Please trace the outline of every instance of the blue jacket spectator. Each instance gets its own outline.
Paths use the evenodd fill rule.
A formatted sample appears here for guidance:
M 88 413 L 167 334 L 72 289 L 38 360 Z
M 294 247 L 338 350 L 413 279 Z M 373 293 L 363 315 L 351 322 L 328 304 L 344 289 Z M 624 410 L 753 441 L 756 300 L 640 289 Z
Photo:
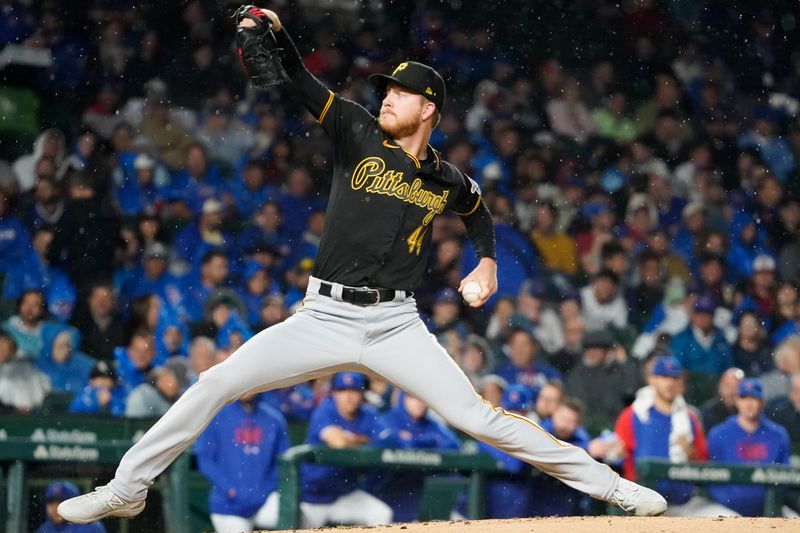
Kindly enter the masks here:
M 243 256 L 251 252 L 254 247 L 263 248 L 270 245 L 283 256 L 287 255 L 290 251 L 291 239 L 282 226 L 282 215 L 280 206 L 275 201 L 270 201 L 263 204 L 254 215 L 250 223 L 244 227 L 236 242 L 236 249 L 238 254 Z
M 205 148 L 200 143 L 194 143 L 186 149 L 185 168 L 174 175 L 163 193 L 167 200 L 172 201 L 179 200 L 185 202 L 190 209 L 196 214 L 200 213 L 206 201 L 210 199 L 219 198 L 225 187 L 225 183 L 216 165 L 209 163 Z
M 733 366 L 732 351 L 722 332 L 713 325 L 713 315 L 717 306 L 709 296 L 701 296 L 694 302 L 690 326 L 670 340 L 670 348 L 672 353 L 688 371 L 719 375 L 727 369 Z
M 353 524 L 375 525 L 389 523 L 392 519 L 392 510 L 388 505 L 359 487 L 359 470 L 305 463 L 301 468 L 301 526 L 305 528 L 321 527 L 332 519 Z M 362 374 L 351 372 L 341 372 L 334 375 L 331 394 L 312 414 L 306 442 L 313 446 L 325 445 L 336 448 L 350 448 L 365 445 L 376 447 L 396 445 L 391 432 L 379 419 L 378 413 L 374 408 L 364 403 L 364 392 L 367 387 L 366 379 Z
M 180 278 L 170 275 L 169 279 L 162 284 L 162 292 L 158 295 L 161 297 L 164 308 L 169 316 L 174 317 L 182 323 L 187 324 L 192 321 L 192 317 L 198 316 L 198 310 L 191 307 L 192 304 L 187 297 L 188 292 L 192 278 L 191 274 Z
M 285 265 L 293 265 L 307 257 L 312 258 L 316 257 L 323 232 L 325 223 L 325 213 L 321 211 L 313 211 L 308 215 L 307 226 L 305 230 L 291 242 L 291 252 L 287 257 L 285 261 Z
M 229 318 L 219 330 L 216 339 L 216 344 L 219 349 L 233 351 L 243 344 L 253 336 L 253 332 L 245 322 L 239 316 L 235 310 L 230 313 Z
M 79 393 L 87 382 L 95 361 L 85 354 L 78 351 L 80 335 L 75 328 L 53 323 L 47 323 L 43 329 L 44 347 L 36 362 L 37 367 L 50 378 L 54 392 Z
M 154 210 L 163 199 L 164 190 L 169 184 L 169 175 L 166 169 L 161 166 L 150 156 L 144 153 L 126 152 L 118 155 L 117 160 L 118 165 L 112 176 L 115 192 L 115 198 L 122 214 L 129 216 L 138 215 L 147 210 Z
M 488 142 L 483 142 L 471 160 L 470 165 L 474 171 L 474 177 L 476 182 L 483 187 L 487 185 L 491 182 L 496 182 L 499 189 L 505 193 L 509 193 L 509 183 L 513 174 L 513 170 L 498 149 Z M 512 136 L 518 144 L 518 135 L 512 128 L 508 128 L 507 133 L 500 134 Z
M 261 311 L 264 299 L 269 296 L 275 296 L 281 294 L 280 288 L 277 282 L 273 280 L 265 267 L 257 261 L 253 260 L 249 260 L 245 262 L 242 274 L 242 285 L 239 291 L 239 295 L 247 308 L 247 314 L 246 321 L 252 325 L 261 323 Z
M 740 150 L 755 148 L 771 172 L 784 182 L 792 171 L 796 169 L 796 161 L 789 143 L 781 136 L 776 133 L 779 126 L 779 119 L 778 112 L 769 108 L 759 108 L 755 114 L 755 119 L 751 129 L 740 136 L 737 143 Z
M 465 339 L 469 333 L 469 329 L 465 322 L 460 318 L 462 296 L 454 289 L 450 287 L 446 287 L 436 293 L 432 306 L 432 313 L 430 317 L 426 317 L 426 325 L 431 333 L 435 335 L 442 341 L 449 332 L 455 333 L 461 340 Z
M 695 263 L 698 270 L 694 274 L 696 280 L 691 287 L 691 292 L 702 294 L 711 297 L 718 306 L 725 306 L 725 297 L 732 288 L 726 281 L 726 273 L 731 273 L 732 271 L 726 267 L 726 259 L 720 255 L 712 254 L 701 254 L 697 259 Z
M 314 391 L 310 383 L 306 382 L 290 387 L 271 390 L 261 394 L 260 401 L 276 409 L 280 412 L 289 420 L 308 422 L 316 406 Z
M 286 187 L 281 193 L 277 200 L 282 212 L 282 225 L 285 232 L 292 237 L 299 237 L 306 228 L 310 214 L 317 211 L 324 211 L 324 203 L 319 196 L 313 190 L 313 183 L 307 169 L 299 166 L 290 171 L 286 179 Z
M 233 180 L 229 187 L 230 194 L 233 196 L 235 208 L 239 216 L 248 219 L 258 211 L 266 202 L 277 198 L 279 192 L 274 188 L 266 183 L 263 169 L 260 163 L 256 161 L 250 161 L 244 167 L 241 172 L 240 179 Z
M 70 320 L 73 314 L 77 300 L 77 292 L 75 288 L 69 280 L 68 276 L 56 268 L 48 269 L 49 278 L 45 278 L 45 286 L 47 305 L 48 311 L 51 317 L 65 323 Z
M 753 265 L 756 257 L 763 254 L 774 256 L 773 252 L 766 244 L 767 235 L 762 225 L 757 222 L 753 214 L 738 211 L 734 216 L 730 228 L 731 244 L 727 259 L 728 273 L 736 280 L 748 279 L 753 273 Z
M 227 255 L 233 250 L 234 241 L 232 236 L 221 229 L 223 216 L 223 207 L 221 203 L 213 198 L 209 198 L 203 203 L 198 222 L 184 229 L 177 234 L 173 245 L 176 255 L 194 267 L 198 265 L 198 261 L 208 250 L 216 250 L 221 251 Z
M 396 405 L 388 412 L 381 416 L 379 421 L 394 432 L 397 447 L 406 449 L 457 450 L 461 444 L 454 433 L 444 424 L 433 419 L 428 412 L 427 406 L 420 400 L 403 392 L 398 396 Z M 419 505 L 424 486 L 425 477 L 417 472 L 382 472 L 374 493 L 383 501 L 391 506 L 394 514 L 393 520 L 397 522 L 409 522 L 418 519 Z
M 245 530 L 249 530 L 255 525 L 261 528 L 276 528 L 278 512 L 277 498 L 278 478 L 278 457 L 290 447 L 286 421 L 280 413 L 258 401 L 258 397 L 248 396 L 223 408 L 198 438 L 195 450 L 199 469 L 212 484 L 209 501 L 212 522 L 219 522 L 219 515 L 231 515 L 248 520 Z M 269 500 L 273 500 L 271 510 L 261 511 Z
M 789 464 L 791 452 L 789 437 L 785 428 L 766 418 L 762 413 L 764 405 L 761 383 L 756 378 L 743 379 L 739 386 L 739 396 L 735 402 L 739 413 L 730 417 L 723 423 L 711 429 L 709 433 L 709 459 L 726 463 L 767 464 Z M 716 485 L 708 487 L 709 494 L 718 502 L 734 510 L 744 516 L 763 516 L 766 487 L 749 485 Z
M 691 202 L 682 210 L 682 224 L 672 239 L 671 247 L 687 264 L 692 272 L 695 272 L 697 268 L 696 253 L 697 246 L 696 239 L 707 230 L 705 206 L 699 202 Z
M 375 446 L 393 443 L 391 438 L 392 432 L 379 418 L 378 412 L 374 408 L 363 402 L 363 392 L 366 388 L 366 381 L 363 375 L 351 372 L 335 374 L 332 386 L 332 394 L 319 405 L 312 414 L 305 443 L 316 446 L 323 445 L 346 448 L 369 444 Z M 332 503 L 340 497 L 357 489 L 358 471 L 339 467 L 311 464 L 303 464 L 301 468 L 302 501 L 314 503 Z M 349 397 L 342 393 L 358 393 L 357 397 Z M 341 398 L 340 402 L 335 401 L 337 396 Z
M 26 251 L 20 261 L 9 270 L 3 285 L 3 299 L 16 300 L 27 290 L 40 290 L 45 294 L 48 310 L 51 315 L 61 321 L 67 321 L 71 317 L 77 297 L 75 288 L 70 281 L 67 275 L 61 269 L 50 265 L 46 258 L 47 248 L 53 236 L 52 229 L 42 228 L 34 233 L 32 248 Z
M 167 271 L 169 256 L 169 251 L 165 245 L 157 241 L 148 245 L 144 250 L 141 267 L 136 267 L 124 277 L 124 281 L 120 285 L 120 293 L 131 299 L 147 294 L 156 294 L 167 302 L 168 289 L 171 285 L 180 287 L 180 281 Z
M 501 365 L 495 369 L 494 373 L 502 377 L 510 384 L 519 384 L 528 387 L 534 396 L 540 387 L 549 381 L 562 379 L 560 372 L 548 364 L 537 360 L 538 354 L 538 344 L 532 334 L 526 329 L 518 328 L 511 333 L 507 342 L 509 350 L 509 362 Z
M 218 251 L 208 251 L 203 256 L 200 263 L 199 273 L 191 273 L 186 277 L 181 298 L 183 314 L 179 313 L 179 318 L 187 322 L 198 322 L 204 320 L 204 306 L 209 297 L 225 287 L 229 276 L 228 259 L 226 255 Z
M 190 339 L 190 333 L 188 327 L 170 313 L 163 313 L 160 317 L 155 333 L 156 353 L 156 359 L 162 361 L 174 356 L 188 356 Z
M 683 211 L 687 204 L 685 200 L 671 195 L 665 205 L 657 204 L 656 209 L 658 216 L 658 228 L 670 234 L 674 234 L 680 224 Z M 651 178 L 651 192 L 652 188 L 653 178 Z M 664 182 L 659 176 L 659 182 Z
M 88 383 L 80 394 L 74 398 L 70 406 L 70 412 L 76 414 L 108 414 L 114 416 L 124 416 L 126 407 L 125 402 L 127 393 L 118 383 L 117 375 L 112 366 L 105 361 L 98 361 L 92 369 Z
M 157 359 L 155 349 L 153 335 L 146 331 L 138 331 L 133 334 L 128 347 L 117 347 L 114 352 L 116 367 L 123 389 L 128 393 L 147 380 L 148 373 L 155 367 L 163 363 L 162 359 Z
M 7 198 L 5 192 L 0 192 L 0 273 L 8 272 L 18 265 L 23 262 L 28 253 L 31 248 L 31 239 L 29 231 L 26 229 L 18 218 L 8 212 Z
M 444 423 L 433 418 L 429 412 L 427 406 L 420 400 L 402 391 L 398 396 L 395 407 L 380 417 L 380 422 L 394 432 L 395 446 L 402 449 L 422 449 L 457 450 L 460 446 L 460 441 L 453 431 L 448 428 Z
M 300 260 L 297 264 L 292 266 L 291 271 L 286 273 L 286 278 L 287 282 L 285 286 L 284 304 L 287 309 L 291 309 L 296 305 L 300 303 L 305 296 L 308 282 L 314 266 L 314 259 L 306 257 Z

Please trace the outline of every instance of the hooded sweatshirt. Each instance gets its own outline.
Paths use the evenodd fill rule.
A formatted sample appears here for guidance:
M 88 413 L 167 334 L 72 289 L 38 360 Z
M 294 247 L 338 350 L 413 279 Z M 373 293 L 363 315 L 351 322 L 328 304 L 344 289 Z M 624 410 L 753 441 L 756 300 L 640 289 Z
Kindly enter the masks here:
M 59 145 L 58 152 L 55 159 L 56 169 L 60 166 L 65 156 L 65 142 L 63 134 L 59 129 L 52 128 L 42 132 L 37 138 L 34 144 L 32 153 L 22 156 L 15 161 L 12 168 L 20 188 L 20 192 L 25 193 L 31 190 L 35 186 L 36 180 L 35 169 L 37 163 L 43 154 L 45 141 L 49 135 L 56 135 Z
M 53 390 L 57 392 L 68 392 L 76 394 L 80 392 L 88 381 L 94 363 L 93 359 L 77 350 L 80 338 L 79 332 L 75 328 L 51 322 L 46 322 L 43 327 L 43 337 L 44 345 L 36 364 L 39 369 L 49 377 L 52 383 Z M 53 346 L 58 336 L 65 332 L 69 333 L 72 351 L 64 362 L 58 362 L 53 359 Z

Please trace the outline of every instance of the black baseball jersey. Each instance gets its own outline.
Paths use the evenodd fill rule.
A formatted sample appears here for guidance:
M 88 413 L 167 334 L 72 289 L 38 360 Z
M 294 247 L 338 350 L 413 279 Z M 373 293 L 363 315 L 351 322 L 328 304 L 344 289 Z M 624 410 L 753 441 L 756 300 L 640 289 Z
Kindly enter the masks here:
M 446 161 L 429 145 L 426 158 L 421 161 L 398 145 L 380 129 L 376 118 L 359 104 L 340 97 L 326 88 L 304 68 L 289 73 L 292 93 L 305 105 L 332 139 L 335 146 L 333 178 L 324 231 L 313 271 L 314 277 L 351 286 L 364 286 L 411 290 L 417 286 L 423 276 L 431 246 L 431 224 L 435 216 L 449 210 L 466 217 L 475 213 L 482 204 L 479 187 L 473 180 Z M 284 29 L 277 34 L 286 34 Z

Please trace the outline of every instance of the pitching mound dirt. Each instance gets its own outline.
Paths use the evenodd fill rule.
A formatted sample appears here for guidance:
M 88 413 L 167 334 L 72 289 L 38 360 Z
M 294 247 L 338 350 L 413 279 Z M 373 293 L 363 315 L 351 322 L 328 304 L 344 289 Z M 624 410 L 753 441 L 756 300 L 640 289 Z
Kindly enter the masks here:
M 387 526 L 365 527 L 341 527 L 313 530 L 318 532 L 367 533 L 528 533 L 621 533 L 625 532 L 658 533 L 750 533 L 790 531 L 800 532 L 800 519 L 764 518 L 672 518 L 663 517 L 649 518 L 625 517 L 568 517 L 566 518 L 540 518 L 509 520 L 490 520 L 455 522 L 428 522 Z

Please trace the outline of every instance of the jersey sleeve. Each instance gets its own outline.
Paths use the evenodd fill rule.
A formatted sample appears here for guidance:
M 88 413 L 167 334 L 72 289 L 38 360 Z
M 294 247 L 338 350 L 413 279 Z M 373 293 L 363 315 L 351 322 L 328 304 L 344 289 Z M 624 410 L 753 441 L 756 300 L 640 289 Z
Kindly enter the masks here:
M 449 207 L 450 210 L 459 215 L 464 216 L 469 216 L 476 212 L 481 202 L 481 191 L 479 185 L 471 178 L 462 172 L 457 171 L 461 181 L 455 195 L 453 202 Z

